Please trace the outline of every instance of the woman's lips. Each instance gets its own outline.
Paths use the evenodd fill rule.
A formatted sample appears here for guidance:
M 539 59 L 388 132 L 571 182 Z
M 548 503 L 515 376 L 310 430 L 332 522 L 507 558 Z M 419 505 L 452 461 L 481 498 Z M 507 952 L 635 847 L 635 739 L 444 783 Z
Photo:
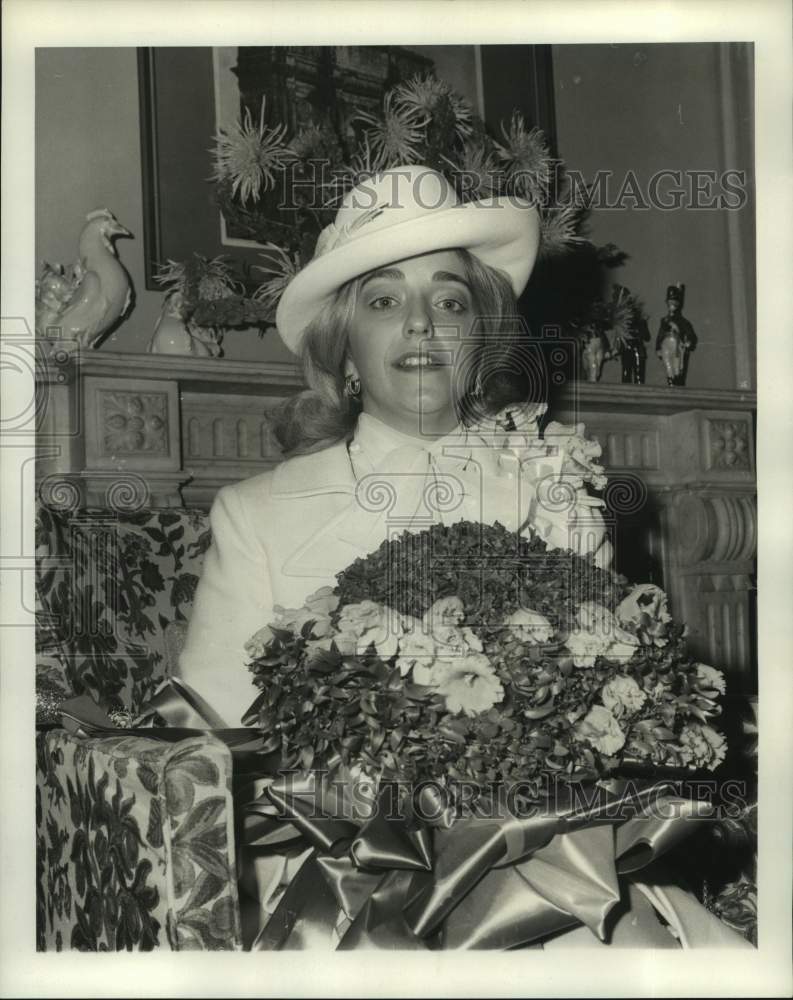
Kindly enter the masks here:
M 430 352 L 426 353 L 409 352 L 402 355 L 393 362 L 393 366 L 399 370 L 411 372 L 418 371 L 428 371 L 448 367 L 448 358 L 444 355 Z

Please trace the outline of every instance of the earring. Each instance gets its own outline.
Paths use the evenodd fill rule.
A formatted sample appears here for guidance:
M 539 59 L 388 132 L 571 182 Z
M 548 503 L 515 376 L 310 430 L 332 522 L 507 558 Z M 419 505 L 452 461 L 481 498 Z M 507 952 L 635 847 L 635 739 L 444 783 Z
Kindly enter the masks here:
M 352 374 L 348 374 L 345 379 L 344 388 L 344 395 L 350 398 L 356 398 L 360 396 L 361 390 L 361 383 L 359 377 Z

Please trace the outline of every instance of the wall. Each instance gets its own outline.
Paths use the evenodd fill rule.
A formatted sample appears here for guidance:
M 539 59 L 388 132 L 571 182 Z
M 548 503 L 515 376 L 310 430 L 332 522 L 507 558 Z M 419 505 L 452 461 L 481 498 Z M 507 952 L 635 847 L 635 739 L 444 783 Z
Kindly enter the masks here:
M 613 172 L 612 204 L 628 171 L 632 169 L 644 187 L 659 169 L 696 170 L 752 169 L 751 58 L 746 46 L 725 54 L 725 47 L 700 43 L 672 45 L 562 45 L 553 47 L 558 152 L 568 165 L 592 180 L 599 169 Z M 677 210 L 637 209 L 629 199 L 625 209 L 597 209 L 591 217 L 591 237 L 596 244 L 614 243 L 631 256 L 612 276 L 642 298 L 651 317 L 652 348 L 661 316 L 665 314 L 666 285 L 678 282 L 686 284 L 685 314 L 693 324 L 700 341 L 690 363 L 688 385 L 704 388 L 754 388 L 754 239 L 751 202 L 740 212 L 685 208 Z M 660 363 L 648 349 L 648 384 L 662 385 L 664 380 Z M 605 365 L 603 381 L 619 381 L 618 361 Z M 730 55 L 736 57 L 732 68 L 723 61 Z
M 103 343 L 109 350 L 145 352 L 162 303 L 162 295 L 145 289 L 143 253 L 143 223 L 136 50 L 132 48 L 37 49 L 36 72 L 36 241 L 37 269 L 42 261 L 69 263 L 76 257 L 77 240 L 87 211 L 108 206 L 136 238 L 117 240 L 118 253 L 132 280 L 137 300 L 131 316 Z M 231 331 L 224 341 L 225 357 L 237 360 L 280 361 L 294 359 L 275 335 L 260 339 L 256 331 Z
M 553 47 L 558 148 L 561 156 L 587 178 L 604 168 L 623 178 L 629 168 L 645 181 L 658 169 L 717 169 L 751 166 L 750 99 L 739 87 L 734 95 L 733 149 L 726 143 L 718 46 L 700 45 L 566 45 Z M 138 297 L 131 318 L 105 342 L 110 349 L 126 351 L 144 351 L 159 312 L 161 295 L 146 290 L 143 275 L 143 237 L 136 54 L 134 49 L 38 49 L 36 81 L 36 259 L 71 262 L 84 215 L 95 207 L 108 206 L 134 234 L 135 240 L 118 240 L 119 253 L 131 276 Z M 752 258 L 742 265 L 736 255 L 736 241 L 751 256 L 753 238 L 746 220 L 750 210 L 742 211 L 738 235 L 723 211 L 601 210 L 592 214 L 592 238 L 599 243 L 614 242 L 631 256 L 614 277 L 643 298 L 650 312 L 653 337 L 664 308 L 665 286 L 679 280 L 687 285 L 686 313 L 699 335 L 699 346 L 690 363 L 690 386 L 732 388 L 745 378 L 736 365 L 736 352 L 752 353 L 754 341 Z M 224 340 L 226 357 L 244 360 L 289 360 L 291 356 L 274 335 L 259 339 L 255 332 L 232 331 Z M 652 352 L 648 362 L 648 383 L 660 385 L 665 379 Z M 604 366 L 604 381 L 619 381 L 616 361 Z M 746 290 L 746 317 L 741 316 L 739 292 Z

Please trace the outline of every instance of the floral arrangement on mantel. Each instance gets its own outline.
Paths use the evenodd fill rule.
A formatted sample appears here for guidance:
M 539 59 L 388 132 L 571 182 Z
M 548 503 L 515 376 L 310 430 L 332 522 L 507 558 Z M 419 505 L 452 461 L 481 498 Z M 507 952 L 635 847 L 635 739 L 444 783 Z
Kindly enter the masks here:
M 588 241 L 581 232 L 586 212 L 565 173 L 562 162 L 551 158 L 543 131 L 529 127 L 518 111 L 504 124 L 497 139 L 490 136 L 468 102 L 434 75 L 419 75 L 386 91 L 379 116 L 360 111 L 352 120 L 358 148 L 346 159 L 340 139 L 330 127 L 311 126 L 290 137 L 284 124 L 266 124 L 264 98 L 257 121 L 247 108 L 239 121 L 214 135 L 212 176 L 218 205 L 231 227 L 262 245 L 261 263 L 252 266 L 263 278 L 249 297 L 240 289 L 212 298 L 199 295 L 190 299 L 191 316 L 198 325 L 228 327 L 250 321 L 261 326 L 272 321 L 278 300 L 288 281 L 311 259 L 320 232 L 333 220 L 344 192 L 378 171 L 403 164 L 423 163 L 444 173 L 464 202 L 508 193 L 535 200 L 541 215 L 541 254 L 547 257 Z M 294 198 L 287 223 L 274 221 L 269 199 L 287 189 Z M 287 175 L 294 182 L 285 187 Z
M 612 360 L 620 356 L 620 350 L 628 345 L 639 329 L 648 322 L 648 317 L 642 301 L 625 286 L 615 283 L 611 289 L 610 299 L 597 298 L 591 301 L 585 310 L 572 318 L 567 325 L 568 331 L 584 344 L 593 337 L 601 337 L 606 352 L 603 360 Z M 601 262 L 608 268 L 616 265 L 604 256 L 612 251 L 619 257 L 621 263 L 625 255 L 610 246 L 599 248 L 603 255 Z

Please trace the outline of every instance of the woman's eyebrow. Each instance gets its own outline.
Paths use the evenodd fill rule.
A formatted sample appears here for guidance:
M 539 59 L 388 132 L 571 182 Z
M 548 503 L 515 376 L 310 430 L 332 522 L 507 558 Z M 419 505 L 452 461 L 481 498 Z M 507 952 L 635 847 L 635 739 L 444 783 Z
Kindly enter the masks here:
M 397 268 L 383 268 L 373 271 L 367 275 L 362 284 L 361 289 L 369 282 L 378 279 L 404 280 L 404 273 Z
M 435 282 L 455 282 L 463 285 L 470 291 L 472 290 L 468 282 L 460 275 L 453 272 L 445 271 L 438 271 L 433 275 L 432 280 Z

